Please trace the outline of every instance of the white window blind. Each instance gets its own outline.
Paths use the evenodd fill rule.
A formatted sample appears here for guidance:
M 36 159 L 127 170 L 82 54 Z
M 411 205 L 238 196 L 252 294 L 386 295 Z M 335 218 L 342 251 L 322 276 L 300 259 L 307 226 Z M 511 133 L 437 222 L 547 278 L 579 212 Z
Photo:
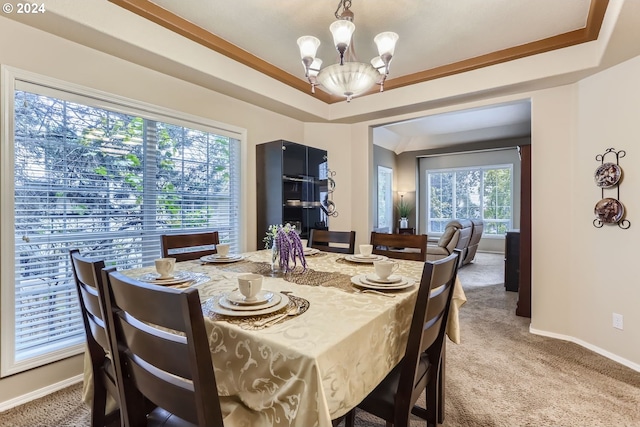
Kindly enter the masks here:
M 84 334 L 68 256 L 69 249 L 76 248 L 121 269 L 150 265 L 160 255 L 160 234 L 218 230 L 221 241 L 230 243 L 236 251 L 240 249 L 239 205 L 240 201 L 240 140 L 203 125 L 151 113 L 143 109 L 137 114 L 134 108 L 52 89 L 18 81 L 13 95 L 14 215 L 15 252 L 12 363 L 9 369 L 3 359 L 3 374 L 15 372 L 69 355 L 69 349 L 81 350 Z

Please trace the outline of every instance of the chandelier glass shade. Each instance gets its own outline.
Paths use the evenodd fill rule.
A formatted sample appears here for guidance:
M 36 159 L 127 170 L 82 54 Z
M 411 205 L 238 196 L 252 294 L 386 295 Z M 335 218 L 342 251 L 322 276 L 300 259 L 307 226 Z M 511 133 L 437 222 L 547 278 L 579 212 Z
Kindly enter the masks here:
M 303 36 L 297 40 L 306 76 L 311 86 L 312 93 L 316 92 L 314 87 L 320 85 L 332 94 L 345 97 L 348 103 L 353 97 L 367 92 L 376 84 L 380 85 L 380 91 L 383 91 L 384 82 L 389 72 L 389 65 L 393 57 L 395 46 L 399 36 L 392 32 L 384 32 L 377 35 L 374 39 L 378 49 L 379 56 L 372 59 L 370 63 L 357 62 L 353 48 L 352 38 L 355 28 L 353 21 L 353 14 L 350 10 L 351 0 L 341 0 L 335 13 L 337 21 L 333 22 L 330 27 L 335 47 L 339 54 L 339 63 L 321 69 L 322 60 L 316 57 L 317 50 L 320 44 L 320 40 L 312 36 Z M 344 9 L 339 16 L 340 8 Z

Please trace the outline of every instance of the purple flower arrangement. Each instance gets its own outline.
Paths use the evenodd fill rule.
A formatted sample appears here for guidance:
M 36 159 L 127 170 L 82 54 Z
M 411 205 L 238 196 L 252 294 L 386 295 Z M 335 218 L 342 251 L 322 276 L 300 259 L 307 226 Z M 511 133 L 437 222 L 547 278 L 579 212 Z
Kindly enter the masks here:
M 273 254 L 272 264 L 278 262 L 280 270 L 285 273 L 293 271 L 297 265 L 297 259 L 299 259 L 304 272 L 307 267 L 307 265 L 301 240 L 298 233 L 295 231 L 295 227 L 288 224 L 284 226 L 280 225 L 271 225 L 264 240 L 267 248 L 271 246 Z

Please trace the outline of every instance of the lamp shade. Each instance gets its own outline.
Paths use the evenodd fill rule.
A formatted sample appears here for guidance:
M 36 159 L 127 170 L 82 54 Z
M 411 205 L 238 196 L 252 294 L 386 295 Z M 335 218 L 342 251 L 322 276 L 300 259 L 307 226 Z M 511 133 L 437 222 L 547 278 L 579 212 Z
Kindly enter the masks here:
M 321 68 L 322 64 L 322 60 L 318 58 L 315 58 L 311 64 L 309 68 L 308 73 L 310 77 L 314 77 L 317 76 Z
M 320 71 L 317 78 L 319 83 L 327 90 L 334 95 L 343 96 L 350 100 L 352 96 L 357 96 L 368 91 L 376 83 L 379 78 L 379 73 L 371 65 L 357 62 L 348 62 L 343 65 L 335 64 L 329 66 Z
M 386 67 L 384 63 L 384 62 L 380 56 L 377 56 L 371 60 L 371 65 L 381 74 L 385 74 L 386 72 Z
M 300 54 L 302 59 L 309 58 L 315 58 L 317 50 L 320 44 L 320 40 L 318 38 L 311 36 L 305 36 L 298 38 L 297 43 L 300 50 Z
M 377 46 L 379 55 L 383 57 L 386 55 L 393 55 L 396 43 L 399 37 L 397 33 L 391 32 L 384 32 L 377 35 L 374 40 Z
M 346 47 L 350 44 L 352 36 L 355 30 L 355 26 L 351 21 L 341 19 L 333 22 L 330 26 L 330 30 L 333 36 L 334 44 L 337 48 L 342 46 Z

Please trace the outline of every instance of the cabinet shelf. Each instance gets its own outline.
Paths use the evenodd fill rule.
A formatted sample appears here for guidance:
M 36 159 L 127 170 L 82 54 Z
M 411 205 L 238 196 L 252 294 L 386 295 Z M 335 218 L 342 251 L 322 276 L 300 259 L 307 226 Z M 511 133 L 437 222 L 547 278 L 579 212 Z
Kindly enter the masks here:
M 324 179 L 325 180 L 318 179 L 314 177 L 309 177 L 291 176 L 283 175 L 282 178 L 283 182 L 301 183 L 326 185 L 328 180 Z
M 283 206 L 288 207 L 312 208 L 322 207 L 321 206 L 321 202 L 317 201 L 310 202 L 306 201 L 294 200 L 287 200 Z

